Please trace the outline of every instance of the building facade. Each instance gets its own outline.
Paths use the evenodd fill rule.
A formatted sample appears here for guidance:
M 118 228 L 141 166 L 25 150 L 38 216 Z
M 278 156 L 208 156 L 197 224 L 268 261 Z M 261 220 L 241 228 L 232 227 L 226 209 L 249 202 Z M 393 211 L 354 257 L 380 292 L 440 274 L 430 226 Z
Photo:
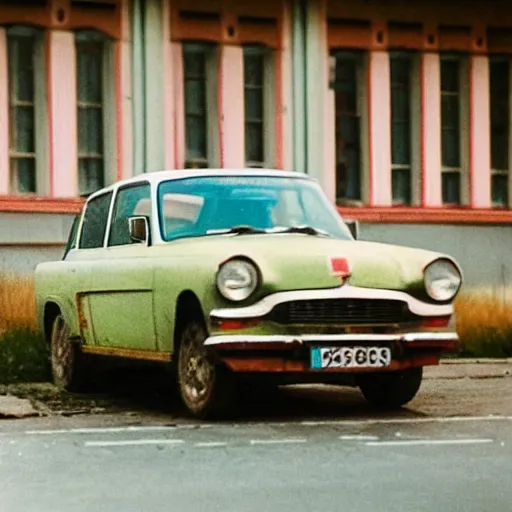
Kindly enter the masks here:
M 0 0 L 0 269 L 18 272 L 30 271 L 38 261 L 60 257 L 72 217 L 87 194 L 118 179 L 160 169 L 214 167 L 269 167 L 305 172 L 316 177 L 343 215 L 361 221 L 361 238 L 446 251 L 460 259 L 469 284 L 503 286 L 512 275 L 511 113 L 512 11 L 504 0 L 481 2 L 422 0 L 407 3 L 402 0 L 79 0 Z

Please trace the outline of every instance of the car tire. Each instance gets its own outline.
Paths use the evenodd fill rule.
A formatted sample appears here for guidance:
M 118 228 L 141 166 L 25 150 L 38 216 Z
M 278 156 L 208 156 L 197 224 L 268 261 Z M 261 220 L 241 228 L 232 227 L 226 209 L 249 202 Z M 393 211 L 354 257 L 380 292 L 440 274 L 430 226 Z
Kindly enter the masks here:
M 223 417 L 230 413 L 234 406 L 236 398 L 234 377 L 232 372 L 224 366 L 218 363 L 204 345 L 207 336 L 205 327 L 201 322 L 189 321 L 182 330 L 179 337 L 180 341 L 177 362 L 177 374 L 180 397 L 189 412 L 194 416 L 202 419 Z
M 86 376 L 84 356 L 77 343 L 70 341 L 70 327 L 62 315 L 58 315 L 54 320 L 51 337 L 51 366 L 54 383 L 59 387 L 68 391 L 83 391 L 85 387 Z
M 359 381 L 359 387 L 366 400 L 379 408 L 388 409 L 398 409 L 412 400 L 418 392 L 421 384 L 423 371 L 423 367 L 419 367 L 398 371 L 366 375 Z

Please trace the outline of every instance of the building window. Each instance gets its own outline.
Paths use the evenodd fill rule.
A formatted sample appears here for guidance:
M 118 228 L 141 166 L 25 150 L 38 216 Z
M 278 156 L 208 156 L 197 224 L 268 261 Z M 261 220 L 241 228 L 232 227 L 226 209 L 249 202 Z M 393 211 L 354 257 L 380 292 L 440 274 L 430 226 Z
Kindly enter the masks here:
M 509 174 L 510 104 L 510 61 L 506 58 L 490 57 L 490 132 L 491 154 L 491 191 L 492 205 L 496 207 L 508 207 L 509 201 Z
M 335 74 L 332 86 L 335 96 L 335 107 L 336 127 L 335 131 L 336 143 L 336 192 L 337 200 L 343 203 L 362 201 L 363 178 L 362 173 L 362 97 L 364 93 L 364 56 L 358 52 L 336 52 L 334 56 L 335 60 Z
M 37 154 L 37 145 L 41 142 L 36 140 L 39 135 L 36 124 L 36 106 L 38 99 L 36 76 L 38 49 L 40 39 L 35 31 L 31 29 L 22 27 L 7 29 L 8 59 L 9 103 L 10 113 L 9 117 L 10 125 L 10 171 L 11 189 L 13 193 L 37 193 L 37 169 L 38 163 Z
M 185 168 L 200 168 L 215 167 L 218 149 L 215 138 L 217 117 L 217 87 L 216 80 L 217 70 L 216 47 L 212 45 L 202 44 L 183 44 L 184 85 L 185 115 L 185 143 L 186 149 Z
M 461 124 L 461 100 L 462 96 L 461 81 L 461 66 L 462 62 L 460 58 L 442 57 L 440 65 L 441 91 L 441 149 L 442 171 L 442 203 L 460 205 L 462 201 L 461 193 L 462 181 L 461 173 L 462 169 Z
M 95 32 L 81 32 L 76 34 L 77 107 L 78 157 L 79 189 L 80 195 L 86 196 L 106 185 L 107 179 L 107 172 L 111 166 L 107 159 L 107 154 L 111 148 L 111 137 L 110 130 L 115 124 L 115 114 L 109 110 L 114 109 L 115 97 L 110 95 L 113 81 L 113 74 L 111 64 L 111 48 L 109 42 L 102 34 Z
M 272 148 L 272 142 L 274 134 L 269 121 L 273 118 L 272 106 L 273 96 L 273 81 L 274 77 L 272 51 L 264 46 L 249 46 L 244 48 L 244 93 L 245 115 L 245 158 L 247 167 L 273 167 Z
M 392 193 L 393 204 L 411 205 L 412 199 L 412 153 L 411 149 L 412 137 L 412 113 L 411 109 L 412 99 L 412 83 L 413 55 L 405 53 L 391 53 L 390 59 L 391 113 Z

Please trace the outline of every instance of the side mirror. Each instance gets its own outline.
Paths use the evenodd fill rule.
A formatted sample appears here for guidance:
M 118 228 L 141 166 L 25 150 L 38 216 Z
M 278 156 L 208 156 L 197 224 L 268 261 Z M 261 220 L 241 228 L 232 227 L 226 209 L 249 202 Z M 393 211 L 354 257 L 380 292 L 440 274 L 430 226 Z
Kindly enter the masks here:
M 359 239 L 359 221 L 354 219 L 344 219 L 345 223 L 346 224 L 355 240 Z
M 129 232 L 131 241 L 136 243 L 140 243 L 147 244 L 149 241 L 149 227 L 148 218 L 144 216 L 137 216 L 135 217 L 131 217 L 128 219 L 129 225 Z

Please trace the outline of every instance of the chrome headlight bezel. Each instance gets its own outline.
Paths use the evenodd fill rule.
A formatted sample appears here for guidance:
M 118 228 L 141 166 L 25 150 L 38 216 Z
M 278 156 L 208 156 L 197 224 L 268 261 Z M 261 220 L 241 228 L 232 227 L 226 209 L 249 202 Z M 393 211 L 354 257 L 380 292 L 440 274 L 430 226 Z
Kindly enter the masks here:
M 462 275 L 457 265 L 449 259 L 445 258 L 440 258 L 435 260 L 425 267 L 424 272 L 424 284 L 427 295 L 432 299 L 438 302 L 450 302 L 456 297 L 462 284 Z
M 245 258 L 236 257 L 228 260 L 220 265 L 217 273 L 216 280 L 217 288 L 222 297 L 232 302 L 242 302 L 250 298 L 257 289 L 260 283 L 260 272 L 256 265 L 250 260 Z

